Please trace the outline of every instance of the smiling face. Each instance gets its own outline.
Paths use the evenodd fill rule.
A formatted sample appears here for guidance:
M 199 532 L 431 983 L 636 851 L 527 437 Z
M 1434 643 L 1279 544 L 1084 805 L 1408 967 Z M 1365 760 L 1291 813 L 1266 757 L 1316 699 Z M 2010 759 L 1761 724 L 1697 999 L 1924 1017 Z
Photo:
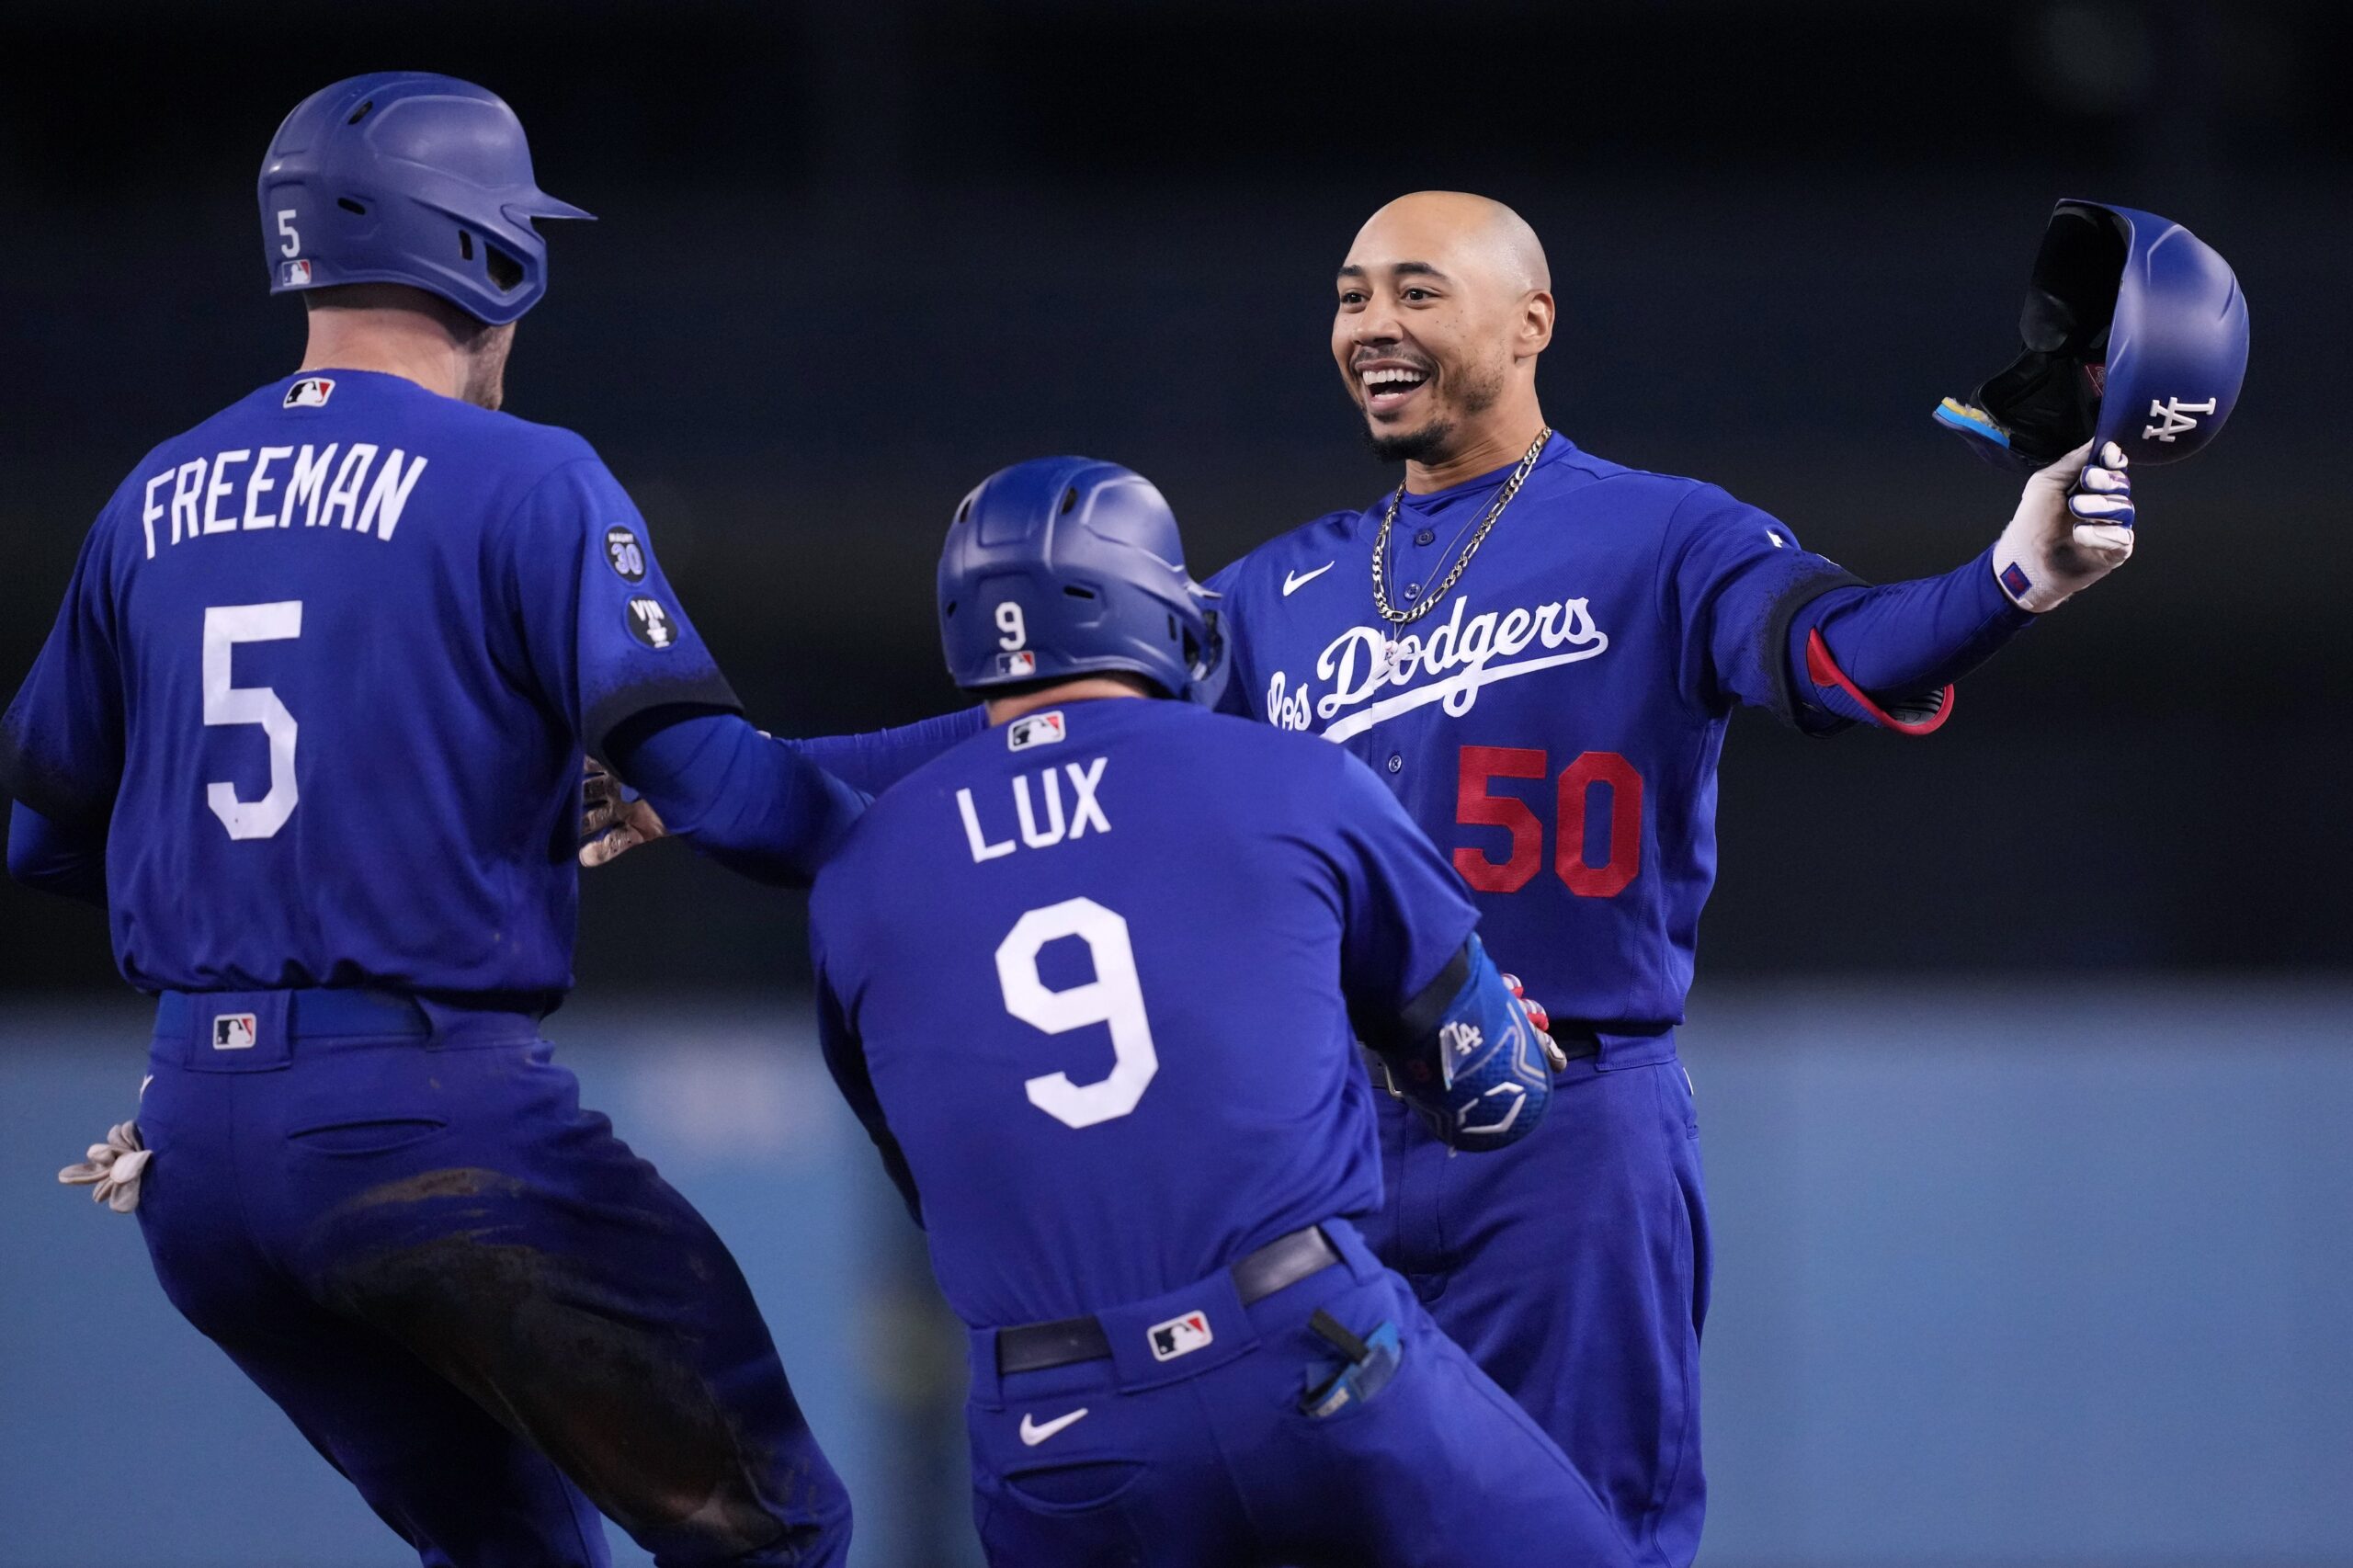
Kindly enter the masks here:
M 1533 370 L 1536 358 L 1550 342 L 1553 306 L 1540 245 L 1517 213 L 1486 199 L 1457 193 L 1426 192 L 1400 199 L 1378 211 L 1358 234 L 1337 276 L 1332 344 L 1335 358 L 1380 456 L 1435 465 L 1489 443 L 1498 431 L 1528 426 L 1522 446 L 1541 419 L 1534 412 Z

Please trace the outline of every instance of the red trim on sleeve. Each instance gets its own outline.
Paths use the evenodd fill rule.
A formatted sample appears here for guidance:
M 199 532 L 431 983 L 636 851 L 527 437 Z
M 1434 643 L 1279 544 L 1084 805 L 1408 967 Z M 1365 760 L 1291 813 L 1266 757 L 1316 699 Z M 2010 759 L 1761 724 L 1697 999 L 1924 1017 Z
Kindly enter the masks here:
M 1834 687 L 1846 693 L 1879 725 L 1906 736 L 1925 736 L 1939 729 L 1952 715 L 1956 688 L 1946 685 L 1937 710 L 1926 719 L 1908 721 L 1894 717 L 1872 699 L 1836 665 L 1818 627 L 1810 631 L 1807 645 L 1807 675 L 1818 687 Z

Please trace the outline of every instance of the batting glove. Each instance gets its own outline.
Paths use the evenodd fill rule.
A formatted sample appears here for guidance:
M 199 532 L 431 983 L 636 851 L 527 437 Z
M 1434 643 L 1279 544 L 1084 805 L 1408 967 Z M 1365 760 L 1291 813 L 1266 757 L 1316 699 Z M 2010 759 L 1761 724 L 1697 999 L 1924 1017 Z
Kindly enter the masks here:
M 585 760 L 584 785 L 584 805 L 577 860 L 585 869 L 603 866 L 637 846 L 665 836 L 666 830 L 654 808 L 642 798 L 630 797 L 620 779 L 592 757 Z
M 1565 1053 L 1549 1033 L 1549 1011 L 1540 1003 L 1526 996 L 1522 983 L 1516 975 L 1506 972 L 1499 975 L 1500 980 L 1525 1012 L 1552 1068 L 1556 1073 L 1564 1069 L 1569 1062 Z
M 152 1155 L 144 1147 L 134 1122 L 125 1122 L 110 1128 L 106 1142 L 88 1146 L 85 1161 L 59 1170 L 58 1178 L 63 1185 L 94 1185 L 93 1199 L 105 1203 L 116 1213 L 130 1213 L 139 1205 L 141 1179 Z
M 2103 444 L 2097 463 L 2089 463 L 2089 442 L 2029 478 L 2018 508 L 1995 545 L 1992 566 L 2004 593 L 2021 608 L 2044 613 L 2122 564 L 2132 552 L 2134 514 L 2125 453 L 2113 442 Z

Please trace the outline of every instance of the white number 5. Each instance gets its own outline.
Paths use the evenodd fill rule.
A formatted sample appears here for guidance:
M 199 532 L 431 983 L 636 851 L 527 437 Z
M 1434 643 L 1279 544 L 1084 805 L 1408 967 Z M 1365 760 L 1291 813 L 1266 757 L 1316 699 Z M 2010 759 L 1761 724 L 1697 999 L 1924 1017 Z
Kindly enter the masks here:
M 289 258 L 299 255 L 301 246 L 299 234 L 293 223 L 299 210 L 278 210 L 276 216 L 278 232 L 282 236 L 281 254 Z
M 1131 1113 L 1157 1070 L 1157 1056 L 1140 989 L 1128 926 L 1122 916 L 1082 896 L 1024 914 L 997 949 L 995 956 L 1006 1008 L 1011 1015 L 1048 1034 L 1060 1034 L 1098 1024 L 1108 1024 L 1116 1063 L 1107 1078 L 1078 1085 L 1063 1071 L 1030 1078 L 1025 1084 L 1028 1098 L 1037 1108 L 1069 1126 L 1081 1129 Z M 1084 941 L 1091 953 L 1096 979 L 1063 991 L 1048 990 L 1038 972 L 1037 958 L 1046 943 L 1072 936 Z
M 207 784 L 207 803 L 233 839 L 267 838 L 278 833 L 299 802 L 294 761 L 299 725 L 269 687 L 239 687 L 231 684 L 233 648 L 241 642 L 294 639 L 301 634 L 302 602 L 284 601 L 265 604 L 208 608 L 205 615 L 202 643 L 203 722 L 207 725 L 259 725 L 269 744 L 269 789 L 258 801 L 242 801 L 230 782 L 216 781 Z

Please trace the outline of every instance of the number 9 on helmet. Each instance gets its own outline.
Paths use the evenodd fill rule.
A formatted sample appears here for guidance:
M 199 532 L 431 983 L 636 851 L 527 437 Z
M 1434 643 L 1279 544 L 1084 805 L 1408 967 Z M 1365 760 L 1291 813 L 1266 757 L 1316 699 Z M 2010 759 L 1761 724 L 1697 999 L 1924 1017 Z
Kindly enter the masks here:
M 938 605 L 945 661 L 958 686 L 975 692 L 1117 671 L 1142 676 L 1170 696 L 1214 706 L 1229 665 L 1211 594 L 1186 572 L 1176 520 L 1159 491 L 1140 474 L 1110 462 L 1068 456 L 1036 459 L 998 471 L 967 495 L 953 517 L 938 565 Z

